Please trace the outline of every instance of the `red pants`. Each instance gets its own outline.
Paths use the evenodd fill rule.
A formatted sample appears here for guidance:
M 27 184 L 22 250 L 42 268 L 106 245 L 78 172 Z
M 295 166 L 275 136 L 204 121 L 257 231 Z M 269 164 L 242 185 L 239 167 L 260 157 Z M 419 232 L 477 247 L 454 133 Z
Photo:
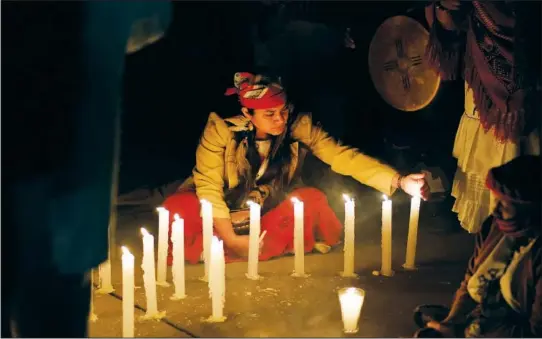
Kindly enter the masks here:
M 342 230 L 342 225 L 328 204 L 326 196 L 316 188 L 301 188 L 296 190 L 276 207 L 261 217 L 261 231 L 267 230 L 259 260 L 267 260 L 280 255 L 293 252 L 294 218 L 294 209 L 290 198 L 294 196 L 304 202 L 304 240 L 305 252 L 311 252 L 317 239 L 331 246 L 338 243 Z M 185 259 L 192 264 L 199 262 L 203 247 L 202 222 L 200 215 L 200 202 L 194 191 L 175 193 L 166 199 L 163 206 L 170 211 L 170 233 L 173 216 L 177 213 L 184 219 L 185 241 Z M 226 262 L 241 260 L 226 248 Z M 171 266 L 172 259 L 171 252 L 172 246 L 170 241 L 168 256 L 168 262 Z

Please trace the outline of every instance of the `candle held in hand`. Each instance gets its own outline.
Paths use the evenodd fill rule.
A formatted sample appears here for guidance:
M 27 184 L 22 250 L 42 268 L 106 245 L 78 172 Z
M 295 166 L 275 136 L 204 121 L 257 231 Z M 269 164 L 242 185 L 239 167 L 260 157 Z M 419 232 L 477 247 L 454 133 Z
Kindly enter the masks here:
M 134 314 L 135 310 L 134 299 L 134 257 L 124 245 L 122 248 L 122 298 L 123 296 L 122 305 L 123 318 L 122 337 L 134 338 Z
M 406 261 L 403 267 L 409 270 L 415 270 L 415 261 L 417 241 L 418 226 L 419 220 L 419 215 L 421 200 L 420 196 L 415 196 L 411 198 L 411 204 L 408 236 L 407 240 Z
M 365 290 L 358 288 L 350 287 L 348 288 L 342 288 L 339 292 L 339 299 L 341 308 L 341 312 L 343 324 L 343 329 L 345 333 L 357 333 L 359 329 L 358 324 L 362 307 L 364 302 L 365 294 Z

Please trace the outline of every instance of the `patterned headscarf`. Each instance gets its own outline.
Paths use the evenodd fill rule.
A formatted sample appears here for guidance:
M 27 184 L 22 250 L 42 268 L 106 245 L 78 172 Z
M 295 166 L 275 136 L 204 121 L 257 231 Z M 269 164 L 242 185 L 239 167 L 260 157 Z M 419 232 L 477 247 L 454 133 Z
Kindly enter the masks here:
M 240 103 L 241 105 L 250 109 L 262 109 L 275 107 L 283 105 L 287 103 L 286 95 L 280 83 L 271 81 L 269 78 L 258 75 L 254 75 L 247 72 L 239 72 L 234 74 L 234 83 L 235 87 L 227 89 L 225 93 L 226 96 L 238 94 Z

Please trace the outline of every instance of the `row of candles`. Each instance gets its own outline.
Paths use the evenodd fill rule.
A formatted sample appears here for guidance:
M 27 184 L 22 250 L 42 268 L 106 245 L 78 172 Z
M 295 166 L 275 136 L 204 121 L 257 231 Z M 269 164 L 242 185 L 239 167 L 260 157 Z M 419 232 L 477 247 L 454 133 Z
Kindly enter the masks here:
M 158 311 L 156 286 L 170 286 L 167 282 L 167 254 L 169 221 L 170 217 L 168 209 L 159 206 L 158 256 L 155 268 L 154 247 L 154 237 L 142 227 L 143 245 L 143 257 L 142 264 L 147 310 L 143 319 L 161 319 L 166 313 Z M 201 201 L 203 232 L 204 275 L 200 280 L 207 281 L 212 305 L 212 315 L 208 320 L 212 322 L 220 322 L 225 320 L 223 312 L 225 297 L 225 263 L 223 242 L 213 235 L 213 223 L 212 204 L 205 200 Z M 134 337 L 134 257 L 124 245 L 122 251 L 123 337 Z M 173 255 L 172 274 L 174 289 L 172 300 L 179 300 L 185 297 L 184 221 L 176 213 L 172 226 L 171 238 Z M 247 278 L 254 280 L 260 279 L 258 272 L 258 261 L 259 247 L 265 233 L 261 234 L 261 206 L 250 201 L 250 228 Z M 354 266 L 355 228 L 355 201 L 344 194 L 345 206 L 344 267 L 341 273 L 342 277 L 355 277 Z M 292 276 L 299 277 L 307 277 L 304 267 L 304 228 L 303 224 L 304 214 L 304 203 L 296 198 L 292 198 L 294 213 L 294 270 Z M 382 253 L 381 274 L 385 276 L 393 276 L 391 260 L 392 256 L 392 201 L 385 196 L 382 205 L 382 236 L 381 245 Z M 359 311 L 345 313 L 344 307 L 354 310 L 361 309 L 365 293 L 358 289 L 348 289 L 339 294 L 345 330 L 348 322 L 350 331 L 354 331 L 352 323 L 359 319 Z M 412 197 L 411 204 L 406 259 L 403 268 L 414 269 L 420 202 L 420 197 Z M 109 293 L 113 291 L 111 280 L 111 264 L 107 261 L 100 266 L 101 293 Z

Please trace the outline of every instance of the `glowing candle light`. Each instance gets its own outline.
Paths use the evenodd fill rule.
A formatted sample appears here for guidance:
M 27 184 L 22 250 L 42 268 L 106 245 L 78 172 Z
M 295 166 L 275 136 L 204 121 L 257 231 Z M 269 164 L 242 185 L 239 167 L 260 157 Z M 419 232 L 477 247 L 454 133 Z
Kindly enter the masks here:
M 354 200 L 350 198 L 344 193 L 343 197 L 345 201 L 345 221 L 344 228 L 345 232 L 344 241 L 344 271 L 340 274 L 344 277 L 353 277 L 357 276 L 354 272 L 354 265 L 355 243 L 355 207 Z
M 122 332 L 123 337 L 134 338 L 134 315 L 135 311 L 134 298 L 134 257 L 124 245 L 122 248 L 122 299 L 122 308 L 123 316 L 122 325 L 123 323 Z
M 213 233 L 213 217 L 212 204 L 203 198 L 200 202 L 201 204 L 202 215 L 203 231 L 203 243 L 204 265 L 205 273 L 201 280 L 206 281 L 208 280 L 209 272 L 210 256 L 211 244 Z
M 411 270 L 415 269 L 415 261 L 417 241 L 418 226 L 419 220 L 419 216 L 420 206 L 421 200 L 419 196 L 415 196 L 411 198 L 411 204 L 409 224 L 409 228 L 407 241 L 406 260 L 405 264 L 402 266 L 406 269 L 410 269 Z
M 157 285 L 166 287 L 170 285 L 167 282 L 167 257 L 168 245 L 169 222 L 170 214 L 168 210 L 162 207 L 158 207 L 157 210 L 159 213 L 158 245 L 157 272 Z
M 90 305 L 90 313 L 89 320 L 92 322 L 96 322 L 98 319 L 98 317 L 95 312 L 94 305 L 94 289 L 95 291 L 94 284 L 94 270 L 91 270 L 90 275 L 91 298 Z
M 361 311 L 364 302 L 365 294 L 365 290 L 358 288 L 350 287 L 339 290 L 339 299 L 341 308 L 341 312 L 343 324 L 343 329 L 345 333 L 357 333 L 359 329 L 358 325 Z
M 388 199 L 388 197 L 384 195 L 384 200 L 382 204 L 382 237 L 381 241 L 382 255 L 382 259 L 381 274 L 385 276 L 393 276 L 392 265 L 392 201 Z
M 185 290 L 185 268 L 184 245 L 184 221 L 178 214 L 174 214 L 174 221 L 172 225 L 172 229 L 171 240 L 173 244 L 173 260 L 172 271 L 173 281 L 175 288 L 175 292 L 171 299 L 174 300 L 179 300 L 186 297 Z
M 304 203 L 295 197 L 290 199 L 294 205 L 294 251 L 295 255 L 294 262 L 294 271 L 292 276 L 297 277 L 306 277 L 304 269 Z
M 256 280 L 260 278 L 258 274 L 258 263 L 261 223 L 261 206 L 258 204 L 251 201 L 246 202 L 250 207 L 250 224 L 249 243 L 248 266 L 248 271 L 246 275 L 248 279 Z
M 143 277 L 147 304 L 147 311 L 143 319 L 161 319 L 165 314 L 158 311 L 155 269 L 154 246 L 154 237 L 150 234 L 149 234 L 145 228 L 141 228 L 141 232 L 143 236 L 143 259 L 142 266 L 144 273 Z
M 210 322 L 223 322 L 226 318 L 223 313 L 225 298 L 225 262 L 223 244 L 223 242 L 213 235 L 211 247 L 209 286 L 210 295 L 212 302 L 212 316 L 207 320 Z

